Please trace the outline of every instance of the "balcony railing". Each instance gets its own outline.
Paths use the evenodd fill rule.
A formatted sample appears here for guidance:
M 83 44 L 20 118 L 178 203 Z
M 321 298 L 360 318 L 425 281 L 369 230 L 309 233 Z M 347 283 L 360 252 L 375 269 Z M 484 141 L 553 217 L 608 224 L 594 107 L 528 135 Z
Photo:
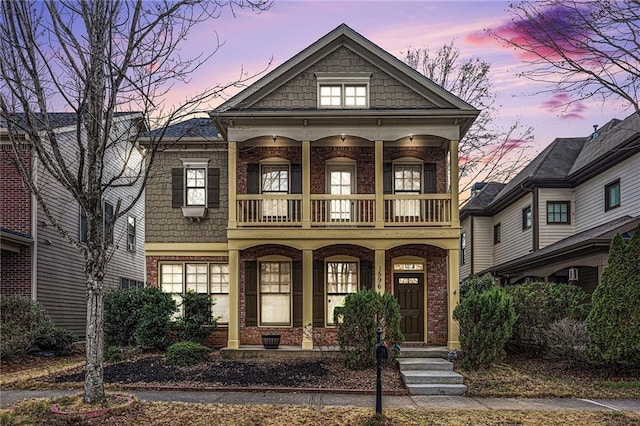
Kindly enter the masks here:
M 376 198 L 374 194 L 343 195 L 311 194 L 310 199 L 310 222 L 308 226 L 313 227 L 374 227 L 379 222 L 385 226 L 402 227 L 437 226 L 451 226 L 451 194 L 404 194 L 384 195 L 384 205 L 383 216 L 379 221 L 376 215 Z M 299 194 L 265 194 L 255 195 L 237 194 L 237 227 L 303 227 L 303 196 Z

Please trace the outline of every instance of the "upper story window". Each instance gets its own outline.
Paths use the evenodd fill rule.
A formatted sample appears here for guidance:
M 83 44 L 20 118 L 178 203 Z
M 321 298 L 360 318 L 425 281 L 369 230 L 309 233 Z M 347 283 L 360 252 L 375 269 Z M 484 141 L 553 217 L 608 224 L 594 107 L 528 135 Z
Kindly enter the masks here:
M 369 81 L 372 73 L 316 73 L 318 88 L 318 108 L 369 108 Z
M 131 252 L 136 252 L 136 218 L 132 216 L 128 216 L 127 221 L 127 250 Z
M 570 201 L 547 201 L 547 224 L 570 224 Z
M 88 238 L 88 223 L 86 213 L 83 207 L 81 205 L 79 208 L 80 212 L 79 227 L 79 238 L 81 242 L 87 242 Z
M 207 207 L 213 208 L 219 207 L 220 187 L 220 168 L 208 168 L 209 159 L 182 159 L 183 167 L 172 169 L 172 208 L 182 208 L 184 217 L 191 217 L 200 218 L 204 217 Z
M 605 186 L 605 212 L 615 208 L 620 207 L 621 203 L 621 192 L 620 179 L 610 183 Z
M 461 265 L 465 265 L 466 244 L 466 234 L 464 231 L 461 235 L 460 244 L 460 263 Z
M 497 223 L 499 224 L 494 225 L 494 233 L 493 231 L 494 239 L 494 244 L 500 243 L 501 241 L 501 223 Z
M 290 181 L 289 176 L 289 164 L 268 164 L 261 164 L 261 193 L 271 195 L 284 194 L 288 194 Z M 283 198 L 269 198 L 262 201 L 262 213 L 263 217 L 288 217 L 288 200 Z
M 204 206 L 206 198 L 206 167 L 190 168 L 186 170 L 186 189 L 185 206 Z
M 532 207 L 530 206 L 526 206 L 522 211 L 522 229 L 525 230 L 530 229 L 532 226 Z
M 104 237 L 107 242 L 113 243 L 113 241 L 112 222 L 114 211 L 114 206 L 106 201 L 104 204 L 104 211 L 103 215 L 104 219 Z

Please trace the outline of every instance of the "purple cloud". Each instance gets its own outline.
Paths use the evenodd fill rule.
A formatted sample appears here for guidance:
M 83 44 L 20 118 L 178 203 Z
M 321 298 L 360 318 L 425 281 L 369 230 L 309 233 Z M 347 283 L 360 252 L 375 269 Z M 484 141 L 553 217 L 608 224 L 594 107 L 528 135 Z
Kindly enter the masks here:
M 578 101 L 573 101 L 569 95 L 565 93 L 561 93 L 553 96 L 549 99 L 541 104 L 542 108 L 550 112 L 555 112 L 561 108 L 560 118 L 565 119 L 584 119 L 581 113 L 587 110 L 587 106 L 583 103 Z

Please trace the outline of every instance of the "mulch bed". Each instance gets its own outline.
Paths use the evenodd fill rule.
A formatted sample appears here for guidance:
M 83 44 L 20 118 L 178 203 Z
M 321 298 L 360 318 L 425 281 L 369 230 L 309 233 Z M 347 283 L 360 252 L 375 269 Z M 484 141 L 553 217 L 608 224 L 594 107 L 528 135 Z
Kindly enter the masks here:
M 163 356 L 153 355 L 104 366 L 104 384 L 129 385 L 139 385 L 182 388 L 252 388 L 337 389 L 367 391 L 375 391 L 376 372 L 374 368 L 358 371 L 348 370 L 337 360 L 227 360 L 216 357 L 205 363 L 189 367 L 176 367 L 167 364 Z M 383 391 L 406 392 L 396 364 L 388 361 L 382 369 Z M 49 383 L 81 383 L 84 379 L 84 371 L 79 369 L 50 376 L 44 380 Z

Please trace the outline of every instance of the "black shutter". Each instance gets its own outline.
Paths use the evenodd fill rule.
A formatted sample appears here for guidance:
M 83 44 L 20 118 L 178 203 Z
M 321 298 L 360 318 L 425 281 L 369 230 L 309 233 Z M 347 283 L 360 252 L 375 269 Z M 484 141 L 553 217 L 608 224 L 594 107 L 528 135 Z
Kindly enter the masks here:
M 218 208 L 220 205 L 220 168 L 208 168 L 207 197 L 207 206 L 211 208 Z
M 370 261 L 360 261 L 360 280 L 361 288 L 364 289 L 371 290 L 371 291 L 375 290 L 374 285 L 374 276 L 373 263 Z
M 182 208 L 184 201 L 184 168 L 171 168 L 172 184 L 172 208 Z
M 257 326 L 257 288 L 258 284 L 257 261 L 245 261 L 244 265 L 245 279 L 245 326 Z
M 389 163 L 383 163 L 383 194 L 393 194 L 393 167 L 392 163 L 388 162 Z
M 255 163 L 247 164 L 247 194 L 260 194 L 260 181 L 259 168 L 259 164 Z
M 424 193 L 437 193 L 437 180 L 436 167 L 436 163 L 424 163 Z
M 320 260 L 313 261 L 313 327 L 325 327 L 324 314 L 324 301 L 325 297 L 324 288 L 324 262 Z
M 290 164 L 290 194 L 302 194 L 302 164 Z
M 303 280 L 302 261 L 292 261 L 292 277 L 293 281 L 292 285 L 293 293 L 293 327 L 303 327 Z

